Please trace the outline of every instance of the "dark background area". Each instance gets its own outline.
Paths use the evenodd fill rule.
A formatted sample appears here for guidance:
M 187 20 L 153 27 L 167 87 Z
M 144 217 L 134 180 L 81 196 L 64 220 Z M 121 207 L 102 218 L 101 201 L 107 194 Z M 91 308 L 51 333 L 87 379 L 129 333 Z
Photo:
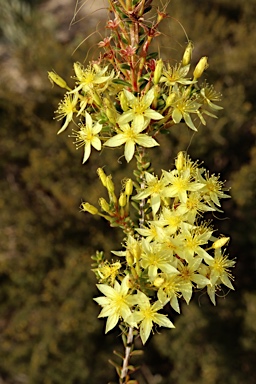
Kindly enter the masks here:
M 83 6 L 72 24 L 75 1 L 44 1 L 0 0 L 0 58 L 1 62 L 0 81 L 0 169 L 1 173 L 0 188 L 1 224 L 0 237 L 0 384 L 102 384 L 115 379 L 114 369 L 107 361 L 115 358 L 111 352 L 122 347 L 118 329 L 104 336 L 104 321 L 97 319 L 99 309 L 92 299 L 97 293 L 95 277 L 91 271 L 91 255 L 98 249 L 118 249 L 123 235 L 98 218 L 79 212 L 80 201 L 85 199 L 96 205 L 102 192 L 96 173 L 98 166 L 112 164 L 106 168 L 117 181 L 134 165 L 118 164 L 112 151 L 104 151 L 101 155 L 94 153 L 86 165 L 81 165 L 82 151 L 76 151 L 68 134 L 55 135 L 61 124 L 52 118 L 63 93 L 58 87 L 52 88 L 47 78 L 47 70 L 54 70 L 67 80 L 72 74 L 72 64 L 77 60 L 82 62 L 97 58 L 97 43 L 105 34 L 106 4 L 96 1 L 78 2 Z M 242 1 L 238 0 L 173 0 L 168 7 L 170 17 L 162 25 L 162 36 L 156 40 L 155 49 L 160 51 L 163 58 L 174 63 L 181 58 L 186 44 L 185 30 L 195 46 L 192 62 L 194 66 L 201 56 L 208 56 L 210 65 L 205 76 L 223 95 L 222 105 L 224 109 L 217 119 L 208 119 L 206 127 L 201 126 L 195 135 L 183 125 L 176 126 L 169 135 L 161 139 L 161 156 L 155 155 L 159 149 L 150 150 L 156 170 L 171 168 L 178 150 L 188 150 L 193 160 L 200 159 L 211 172 L 219 173 L 231 188 L 232 198 L 224 202 L 225 214 L 217 214 L 212 218 L 220 233 L 231 236 L 229 252 L 231 258 L 236 258 L 234 292 L 221 292 L 215 308 L 205 293 L 197 292 L 190 305 L 183 304 L 181 315 L 170 314 L 177 328 L 156 333 L 146 345 L 144 356 L 136 360 L 143 367 L 137 374 L 140 384 L 254 384 L 256 380 L 256 219 L 256 140 L 256 7 L 255 0 Z

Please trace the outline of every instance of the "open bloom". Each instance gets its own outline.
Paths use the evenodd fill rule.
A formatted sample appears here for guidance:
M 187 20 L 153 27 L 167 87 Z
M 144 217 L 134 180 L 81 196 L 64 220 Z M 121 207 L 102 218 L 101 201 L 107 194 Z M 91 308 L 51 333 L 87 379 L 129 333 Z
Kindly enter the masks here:
M 66 118 L 65 122 L 61 128 L 58 132 L 58 134 L 62 132 L 66 129 L 73 118 L 73 114 L 77 111 L 76 107 L 78 100 L 78 96 L 76 93 L 74 96 L 69 94 L 64 95 L 64 100 L 62 100 L 59 104 L 57 111 L 54 113 L 58 113 L 57 119 L 60 120 L 64 118 Z
M 161 200 L 164 199 L 165 187 L 168 183 L 165 179 L 161 177 L 159 181 L 158 176 L 155 176 L 148 172 L 145 172 L 145 176 L 146 186 L 143 190 L 136 195 L 135 194 L 134 199 L 144 199 L 149 197 L 150 195 L 150 204 L 152 208 L 154 214 L 156 214 L 159 209 L 161 204 Z
M 74 69 L 76 76 L 78 86 L 71 93 L 75 93 L 81 90 L 86 93 L 91 91 L 95 89 L 102 92 L 108 87 L 109 82 L 113 79 L 114 75 L 114 71 L 111 72 L 111 74 L 107 74 L 108 67 L 100 68 L 97 64 L 90 65 L 86 68 L 77 61 L 74 65 Z
M 150 106 L 154 99 L 154 88 L 151 88 L 145 95 L 138 97 L 135 96 L 130 92 L 126 90 L 123 91 L 128 105 L 129 109 L 126 111 L 119 117 L 118 122 L 120 124 L 124 124 L 133 121 L 134 125 L 139 125 L 140 126 L 144 124 L 147 126 L 151 119 L 156 120 L 162 119 L 163 117 L 161 114 L 150 108 Z
M 133 296 L 128 293 L 129 289 L 129 275 L 126 275 L 121 284 L 121 286 L 116 280 L 113 288 L 106 284 L 97 284 L 97 287 L 105 296 L 98 297 L 94 299 L 97 303 L 103 307 L 98 317 L 108 317 L 106 325 L 106 333 L 112 329 L 116 326 L 120 318 L 126 320 L 131 314 L 130 308 L 133 303 Z
M 168 319 L 166 315 L 161 314 L 157 313 L 163 306 L 160 301 L 156 301 L 153 305 L 151 305 L 148 297 L 142 292 L 138 291 L 137 298 L 139 309 L 138 311 L 134 311 L 128 319 L 128 322 L 135 327 L 137 323 L 140 323 L 140 336 L 143 344 L 145 344 L 148 338 L 153 327 L 153 323 L 169 328 L 175 328 L 172 322 Z
M 159 145 L 152 137 L 147 134 L 140 133 L 146 128 L 142 120 L 139 124 L 134 124 L 133 122 L 131 126 L 129 123 L 120 126 L 120 132 L 116 135 L 107 140 L 104 145 L 110 147 L 117 147 L 125 144 L 124 154 L 127 162 L 129 162 L 133 157 L 135 150 L 135 145 L 137 144 L 147 148 L 157 146 Z
M 90 155 L 91 151 L 91 146 L 93 146 L 97 151 L 101 150 L 101 142 L 98 136 L 98 134 L 101 130 L 102 129 L 102 125 L 97 122 L 93 126 L 93 122 L 91 117 L 86 111 L 86 125 L 81 125 L 81 126 L 79 131 L 73 131 L 73 135 L 71 136 L 75 138 L 75 143 L 78 149 L 79 147 L 85 146 L 84 150 L 84 154 L 82 163 L 85 163 L 88 159 Z
M 171 264 L 172 260 L 172 255 L 170 258 L 170 253 L 168 249 L 161 249 L 161 245 L 157 243 L 153 242 L 149 243 L 149 241 L 145 239 L 142 239 L 142 251 L 140 263 L 144 269 L 148 268 L 148 275 L 150 280 L 154 280 L 157 276 L 159 268 L 163 272 L 170 274 L 179 274 L 178 270 Z

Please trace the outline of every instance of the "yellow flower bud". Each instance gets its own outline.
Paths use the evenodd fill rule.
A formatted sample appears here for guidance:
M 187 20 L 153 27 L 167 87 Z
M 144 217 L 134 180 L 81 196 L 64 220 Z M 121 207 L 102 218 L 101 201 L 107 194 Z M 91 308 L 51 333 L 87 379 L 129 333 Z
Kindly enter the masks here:
M 54 84 L 54 83 L 61 87 L 61 88 L 70 89 L 67 85 L 66 81 L 57 74 L 55 72 L 51 71 L 48 72 L 48 77 L 51 83 Z
M 154 73 L 154 83 L 155 85 L 158 84 L 162 74 L 163 64 L 162 58 L 161 60 L 160 58 L 157 62 Z
M 166 102 L 166 107 L 170 107 L 173 103 L 176 97 L 176 95 L 174 92 L 172 93 L 167 97 Z
M 126 250 L 126 259 L 128 266 L 132 266 L 134 263 L 134 258 L 130 251 L 128 250 Z
M 181 150 L 178 154 L 178 155 L 175 161 L 175 165 L 177 170 L 180 171 L 183 169 L 184 161 L 184 154 Z
M 192 55 L 193 47 L 193 43 L 190 41 L 187 46 L 183 55 L 182 64 L 182 66 L 186 66 L 186 65 L 190 64 Z
M 100 107 L 102 106 L 102 101 L 98 94 L 97 95 L 97 91 L 96 93 L 95 91 L 91 93 L 92 97 L 96 104 Z
M 204 57 L 202 57 L 196 66 L 194 71 L 193 73 L 194 79 L 197 79 L 201 77 L 203 73 L 208 67 L 208 59 L 205 55 Z
M 125 207 L 127 202 L 126 196 L 125 193 L 121 193 L 120 197 L 119 198 L 119 206 L 121 207 Z
M 109 121 L 111 122 L 109 123 L 115 124 L 116 122 L 116 115 L 115 111 L 111 108 L 106 108 L 106 116 L 107 116 Z
M 87 202 L 86 203 L 82 203 L 81 206 L 81 210 L 84 211 L 91 213 L 93 215 L 98 214 L 98 209 L 92 205 Z
M 125 112 L 129 109 L 128 106 L 127 99 L 124 93 L 125 92 L 120 92 L 119 94 L 119 98 L 122 110 Z
M 128 196 L 132 195 L 133 189 L 133 181 L 130 179 L 129 178 L 126 182 L 125 187 L 125 194 Z
M 158 277 L 154 280 L 154 283 L 153 283 L 155 287 L 159 288 L 164 282 L 164 278 Z
M 113 183 L 111 175 L 110 175 L 106 177 L 106 187 L 109 192 L 112 193 L 114 192 L 114 183 Z
M 133 254 L 137 262 L 140 258 L 141 256 L 141 248 L 140 244 L 136 241 L 136 242 L 133 249 Z
M 74 63 L 74 71 L 78 79 L 81 79 L 83 75 L 84 72 L 83 69 L 82 65 L 78 62 Z
M 102 168 L 98 168 L 97 172 L 101 182 L 102 182 L 103 186 L 106 187 L 106 181 L 107 177 L 105 173 Z
M 229 241 L 230 237 L 223 237 L 217 240 L 212 244 L 212 248 L 215 249 L 221 248 L 222 247 Z
M 103 211 L 108 212 L 106 213 L 111 213 L 109 204 L 107 202 L 104 198 L 100 198 L 99 200 L 99 204 Z

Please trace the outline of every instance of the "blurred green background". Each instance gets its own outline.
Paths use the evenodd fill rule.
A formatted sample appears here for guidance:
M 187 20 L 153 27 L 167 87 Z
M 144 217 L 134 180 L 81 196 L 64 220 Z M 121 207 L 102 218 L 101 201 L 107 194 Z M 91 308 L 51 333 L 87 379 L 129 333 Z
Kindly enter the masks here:
M 55 135 L 61 124 L 52 118 L 63 93 L 58 87 L 51 88 L 47 78 L 47 70 L 54 70 L 67 80 L 72 74 L 73 61 L 87 61 L 97 57 L 96 43 L 105 35 L 104 20 L 107 14 L 105 2 L 91 0 L 78 2 L 76 7 L 81 9 L 72 23 L 76 1 L 40 0 L 0 0 L 0 83 L 0 168 L 1 172 L 0 191 L 1 222 L 0 241 L 0 384 L 103 384 L 115 379 L 114 368 L 107 363 L 114 349 L 120 350 L 121 342 L 118 329 L 104 337 L 104 320 L 96 320 L 100 309 L 91 299 L 97 294 L 90 256 L 98 249 L 118 249 L 122 235 L 118 230 L 114 230 L 101 220 L 78 211 L 82 198 L 96 204 L 102 192 L 96 174 L 97 167 L 112 163 L 106 169 L 118 181 L 126 171 L 131 173 L 132 165 L 118 164 L 112 151 L 104 151 L 100 156 L 95 152 L 85 166 L 81 165 L 82 151 L 77 151 L 67 134 Z M 163 58 L 174 63 L 181 58 L 186 44 L 185 30 L 194 43 L 193 64 L 197 63 L 201 56 L 209 56 L 210 66 L 206 73 L 207 82 L 214 84 L 223 95 L 222 107 L 218 120 L 208 119 L 207 127 L 201 127 L 196 135 L 181 124 L 161 140 L 161 157 L 152 150 L 156 169 L 171 168 L 178 150 L 188 150 L 193 159 L 199 158 L 211 172 L 219 173 L 231 188 L 232 198 L 224 202 L 225 214 L 218 214 L 213 219 L 220 232 L 232 238 L 229 248 L 230 258 L 237 258 L 237 265 L 234 271 L 236 290 L 218 298 L 218 304 L 215 308 L 204 293 L 198 292 L 189 306 L 183 305 L 181 315 L 169 314 L 177 327 L 173 330 L 164 330 L 153 336 L 146 346 L 144 356 L 136 361 L 143 366 L 136 376 L 141 384 L 254 384 L 256 380 L 256 192 L 256 0 L 237 0 L 172 0 L 168 8 L 170 18 L 166 19 L 161 29 L 163 33 L 156 42 L 155 49 L 160 51 Z

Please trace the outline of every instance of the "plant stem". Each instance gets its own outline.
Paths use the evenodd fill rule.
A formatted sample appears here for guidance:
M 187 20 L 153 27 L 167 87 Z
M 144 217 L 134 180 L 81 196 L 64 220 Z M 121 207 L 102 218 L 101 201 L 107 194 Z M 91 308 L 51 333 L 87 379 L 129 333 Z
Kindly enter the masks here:
M 129 360 L 132 349 L 133 341 L 133 328 L 131 327 L 129 327 L 129 329 L 127 337 L 127 342 L 125 348 L 125 356 L 123 360 L 123 364 L 121 373 L 120 378 L 120 384 L 123 384 L 127 382 L 128 376 L 127 378 L 129 369 L 128 367 L 129 365 Z

